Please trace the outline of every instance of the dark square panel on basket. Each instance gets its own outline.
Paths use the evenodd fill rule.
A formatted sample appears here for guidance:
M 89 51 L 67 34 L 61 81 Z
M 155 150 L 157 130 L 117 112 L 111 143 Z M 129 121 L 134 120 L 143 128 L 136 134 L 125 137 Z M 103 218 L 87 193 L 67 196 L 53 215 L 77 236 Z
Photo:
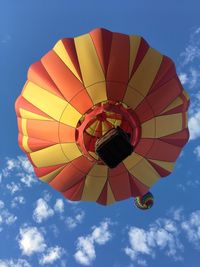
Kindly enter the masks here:
M 99 139 L 97 141 L 95 147 L 96 152 L 98 155 L 108 167 L 113 168 L 115 167 L 128 156 L 133 152 L 133 147 L 130 142 L 130 135 L 122 130 L 119 126 L 116 128 L 114 128 L 110 130 Z

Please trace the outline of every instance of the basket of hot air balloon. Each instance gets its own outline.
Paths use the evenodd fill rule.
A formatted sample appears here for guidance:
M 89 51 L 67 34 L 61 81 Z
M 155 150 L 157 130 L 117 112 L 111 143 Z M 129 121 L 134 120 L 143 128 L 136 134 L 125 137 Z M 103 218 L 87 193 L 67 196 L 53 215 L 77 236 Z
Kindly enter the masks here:
M 34 168 L 36 176 L 41 180 L 62 193 L 64 197 L 74 201 L 92 201 L 106 205 L 129 198 L 134 196 L 136 206 L 142 209 L 147 209 L 153 205 L 153 197 L 148 190 L 162 177 L 169 175 L 172 171 L 176 160 L 189 137 L 187 125 L 187 114 L 189 99 L 179 80 L 172 60 L 150 47 L 144 39 L 139 36 L 116 33 L 103 29 L 96 29 L 87 34 L 72 38 L 65 38 L 57 42 L 53 48 L 37 62 L 30 66 L 26 83 L 21 94 L 18 98 L 15 105 L 18 122 L 20 147 L 27 155 Z

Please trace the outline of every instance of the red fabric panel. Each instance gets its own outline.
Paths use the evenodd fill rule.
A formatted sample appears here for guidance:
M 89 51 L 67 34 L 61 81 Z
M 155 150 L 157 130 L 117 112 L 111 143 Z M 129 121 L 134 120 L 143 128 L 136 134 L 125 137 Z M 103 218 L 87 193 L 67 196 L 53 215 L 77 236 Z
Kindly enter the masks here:
M 81 72 L 78 59 L 75 47 L 74 40 L 73 38 L 65 38 L 61 40 L 63 44 L 64 45 L 67 52 L 77 72 L 82 79 L 82 77 Z
M 48 73 L 45 69 L 40 60 L 37 62 L 31 65 L 28 71 L 28 80 L 29 80 L 46 90 L 64 99 L 63 95 L 61 93 L 52 80 Z
M 108 179 L 114 196 L 116 200 L 117 201 L 129 198 L 131 196 L 131 192 L 129 179 L 129 175 L 127 170 L 123 163 L 120 163 L 118 166 L 112 169 L 109 169 L 108 175 Z
M 185 129 L 179 132 L 175 133 L 171 135 L 166 136 L 159 139 L 161 140 L 172 145 L 177 145 L 175 146 L 183 147 L 187 142 L 189 138 L 189 132 L 188 128 Z
M 85 176 L 89 171 L 93 165 L 93 163 L 92 163 L 83 156 L 82 156 L 69 163 L 68 163 L 64 169 L 48 184 L 50 185 L 57 190 L 63 192 L 67 190 L 84 178 Z
M 172 172 L 166 171 L 168 170 L 161 168 L 163 167 L 158 166 L 157 164 L 150 161 L 148 161 L 151 165 L 157 172 L 161 177 L 169 176 L 168 175 Z
M 67 191 L 63 192 L 63 195 L 64 197 L 69 199 L 73 201 L 77 201 L 81 200 L 83 190 L 85 181 L 85 179 L 82 180 L 75 185 L 69 189 Z
M 36 176 L 41 177 L 46 175 L 59 168 L 62 166 L 66 165 L 64 164 L 60 164 L 56 165 L 47 167 L 44 167 L 40 168 L 34 167 L 34 169 Z
M 132 77 L 134 73 L 137 69 L 142 60 L 147 52 L 149 48 L 149 46 L 147 42 L 141 37 L 140 45 L 138 50 L 136 58 L 134 64 L 131 74 L 131 78 Z
M 105 75 L 107 72 L 107 71 L 109 60 L 110 51 L 111 47 L 112 39 L 112 32 L 109 31 L 105 29 L 96 29 L 92 31 L 91 30 L 90 35 L 93 41 L 97 54 L 103 70 Z
M 175 162 L 181 151 L 181 148 L 164 142 L 158 139 L 154 139 L 154 142 L 150 150 L 146 156 L 146 158 L 160 160 L 172 162 Z
M 108 204 L 107 203 L 107 189 L 108 183 L 106 182 L 104 187 L 97 201 L 97 203 L 104 205 Z
M 163 56 L 163 59 L 160 68 L 152 85 L 150 91 L 149 89 L 149 94 L 150 94 L 154 91 L 158 89 L 158 88 L 166 83 L 173 78 L 175 78 L 177 76 L 176 73 L 175 66 L 172 60 L 169 58 L 165 56 Z
M 131 191 L 131 195 L 134 197 L 141 196 L 145 194 L 149 191 L 149 188 L 143 184 L 132 175 L 129 172 L 129 178 Z

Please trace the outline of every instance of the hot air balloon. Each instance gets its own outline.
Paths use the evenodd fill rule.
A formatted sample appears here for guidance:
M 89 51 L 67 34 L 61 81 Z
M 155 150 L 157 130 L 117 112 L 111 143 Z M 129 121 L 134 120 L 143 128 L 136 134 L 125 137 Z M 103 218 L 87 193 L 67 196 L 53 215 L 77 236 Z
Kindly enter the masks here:
M 72 201 L 92 201 L 106 205 L 132 197 L 135 197 L 136 206 L 143 209 L 151 207 L 153 203 L 153 197 L 148 190 L 161 178 L 170 174 L 179 155 L 189 136 L 187 125 L 187 111 L 189 103 L 189 98 L 182 86 L 176 72 L 175 66 L 171 59 L 161 54 L 153 48 L 140 36 L 117 33 L 100 28 L 78 37 L 60 39 L 53 48 L 37 62 L 31 65 L 28 71 L 28 77 L 21 94 L 16 101 L 16 110 L 19 132 L 19 144 L 21 148 L 27 155 L 34 168 L 35 173 L 38 178 L 63 194 L 63 196 Z

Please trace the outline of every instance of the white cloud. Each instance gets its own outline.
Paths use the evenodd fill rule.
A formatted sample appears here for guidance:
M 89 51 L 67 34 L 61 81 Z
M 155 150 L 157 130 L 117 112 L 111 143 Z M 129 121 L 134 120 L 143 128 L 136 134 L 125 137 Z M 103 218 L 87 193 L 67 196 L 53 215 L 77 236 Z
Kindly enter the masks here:
M 180 73 L 179 76 L 179 78 L 181 82 L 183 85 L 187 83 L 189 81 L 188 74 L 186 73 Z
M 44 237 L 41 231 L 37 230 L 39 229 L 35 227 L 22 227 L 24 228 L 20 228 L 20 231 L 18 239 L 18 243 L 23 255 L 25 255 L 29 256 L 35 253 L 42 252 L 46 249 L 47 246 L 45 242 Z
M 184 261 L 184 244 L 186 238 L 188 242 L 193 244 L 196 249 L 200 251 L 200 210 L 197 210 L 189 215 L 189 217 L 187 220 L 183 215 L 183 208 L 176 209 L 178 210 L 171 209 L 168 214 L 173 218 L 161 218 L 157 220 L 146 229 L 140 228 L 134 226 L 130 227 L 128 231 L 129 241 L 129 245 L 124 250 L 125 254 L 128 255 L 133 262 L 139 265 L 147 265 L 146 257 L 155 258 L 157 254 L 161 255 L 161 252 L 175 261 Z
M 15 180 L 8 185 L 7 188 L 13 193 L 20 189 L 21 186 L 24 185 L 28 187 L 30 187 L 34 184 L 37 183 L 37 179 L 34 177 L 34 173 L 33 168 L 31 164 L 28 159 L 24 156 L 19 156 L 15 159 L 11 158 L 6 158 L 6 167 L 1 170 L 0 177 L 0 182 L 1 182 L 3 178 L 8 178 L 8 177 L 12 179 L 15 178 Z M 16 183 L 16 177 L 20 177 L 20 180 L 21 184 L 19 183 L 20 182 Z
M 182 222 L 181 227 L 182 227 L 185 232 L 186 230 L 187 237 L 190 242 L 198 249 L 200 249 L 200 210 L 196 210 L 198 211 L 193 212 L 190 216 L 189 220 Z
M 54 209 L 56 212 L 63 213 L 64 211 L 64 203 L 63 199 L 57 199 L 55 205 L 54 204 Z
M 13 224 L 17 220 L 17 216 L 16 216 L 8 211 L 5 207 L 3 202 L 1 200 L 0 204 L 1 202 L 0 206 L 1 204 L 0 215 L 0 225 L 7 225 L 9 226 Z
M 198 145 L 194 150 L 194 154 L 196 155 L 198 160 L 200 160 L 200 145 Z
M 52 247 L 48 248 L 46 252 L 42 255 L 39 261 L 40 264 L 43 265 L 48 264 L 52 264 L 56 261 L 60 259 L 64 253 L 65 252 L 63 248 L 56 246 L 57 247 Z
M 129 238 L 129 244 L 124 250 L 126 254 L 130 257 L 132 261 L 136 262 L 139 265 L 145 266 L 148 262 L 142 257 L 147 256 L 154 258 L 156 257 L 157 250 L 164 251 L 165 255 L 175 260 L 175 261 L 182 260 L 182 255 L 180 254 L 183 250 L 183 246 L 178 237 L 179 233 L 178 226 L 177 228 L 176 222 L 171 219 L 159 219 L 153 224 L 148 227 L 150 228 L 146 230 L 141 228 L 135 227 L 130 227 L 128 234 Z
M 106 244 L 112 237 L 112 233 L 108 230 L 110 222 L 107 220 L 100 223 L 100 226 L 96 226 L 92 227 L 92 233 L 84 237 L 85 236 L 80 236 L 78 239 L 76 248 L 76 252 L 74 255 L 75 260 L 82 265 L 91 266 L 96 257 L 95 247 L 95 243 L 102 245 Z
M 37 183 L 37 179 L 30 174 L 26 174 L 26 175 L 22 173 L 21 173 L 17 175 L 21 177 L 20 181 L 25 185 L 25 186 L 30 187 L 34 184 Z
M 31 266 L 26 260 L 22 259 L 12 260 L 14 259 L 10 259 L 8 260 L 0 260 L 0 267 L 31 267 Z
M 20 205 L 24 205 L 26 202 L 24 197 L 22 196 L 17 196 L 13 198 L 11 202 L 11 207 L 13 208 L 18 207 L 19 203 Z
M 185 49 L 185 51 L 181 53 L 181 65 L 184 66 L 185 66 L 199 60 L 200 58 L 200 32 L 199 30 L 200 28 L 194 29 L 190 36 L 189 42 Z
M 12 195 L 18 191 L 22 190 L 21 189 L 21 188 L 20 184 L 12 182 L 11 183 L 6 185 L 6 188 L 10 191 Z
M 188 124 L 190 135 L 190 140 L 194 140 L 200 137 L 200 109 L 190 117 Z
M 66 224 L 69 229 L 73 229 L 77 227 L 80 223 L 81 224 L 85 216 L 85 215 L 84 211 L 82 211 L 78 210 L 78 213 L 73 217 L 67 217 L 67 219 L 65 221 Z
M 0 209 L 4 208 L 5 205 L 3 201 L 1 199 L 0 201 Z
M 54 214 L 54 210 L 50 207 L 49 207 L 48 203 L 43 199 L 41 198 L 37 200 L 36 207 L 33 212 L 33 219 L 38 223 L 40 223 L 48 218 L 53 216 Z

